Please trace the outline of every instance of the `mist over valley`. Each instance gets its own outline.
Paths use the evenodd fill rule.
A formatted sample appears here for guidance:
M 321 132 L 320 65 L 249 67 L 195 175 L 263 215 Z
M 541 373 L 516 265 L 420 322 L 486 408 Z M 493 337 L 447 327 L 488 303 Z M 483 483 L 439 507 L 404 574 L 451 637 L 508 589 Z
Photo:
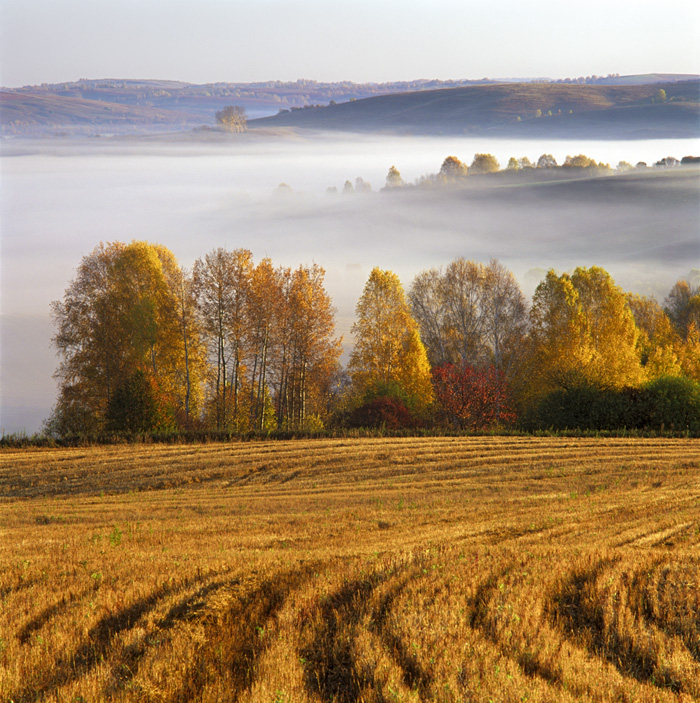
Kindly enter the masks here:
M 381 192 L 389 167 L 395 165 L 408 185 L 438 171 L 444 158 L 454 153 L 468 164 L 475 153 L 494 153 L 503 169 L 511 156 L 536 159 L 549 152 L 562 164 L 566 156 L 583 153 L 614 166 L 620 161 L 653 163 L 670 154 L 681 157 L 694 151 L 694 140 L 576 142 L 455 138 L 381 137 L 299 132 L 291 134 L 237 135 L 229 139 L 16 140 L 2 144 L 2 416 L 0 426 L 7 432 L 37 430 L 53 404 L 55 387 L 51 376 L 58 362 L 51 346 L 50 302 L 61 298 L 82 257 L 91 252 L 99 242 L 145 240 L 167 245 L 185 268 L 216 247 L 251 249 L 256 260 L 269 256 L 275 264 L 294 267 L 315 262 L 326 268 L 326 287 L 337 309 L 337 331 L 348 351 L 355 304 L 373 266 L 396 271 L 407 290 L 417 272 L 461 257 L 486 262 L 495 257 L 514 272 L 528 298 L 549 267 L 563 272 L 576 266 L 603 265 L 623 288 L 662 299 L 676 280 L 688 276 L 700 263 L 698 171 L 694 169 L 649 169 L 606 177 L 547 180 L 533 175 L 527 178 L 471 177 L 459 188 L 410 188 Z M 357 177 L 373 188 L 368 192 L 354 191 Z M 353 194 L 342 193 L 346 180 L 353 184 Z

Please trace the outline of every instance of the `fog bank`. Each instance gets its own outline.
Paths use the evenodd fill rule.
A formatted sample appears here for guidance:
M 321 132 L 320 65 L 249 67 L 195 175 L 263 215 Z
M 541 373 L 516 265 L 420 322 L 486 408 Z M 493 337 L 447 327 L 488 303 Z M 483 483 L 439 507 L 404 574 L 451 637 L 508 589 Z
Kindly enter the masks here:
M 442 265 L 459 256 L 484 261 L 496 257 L 515 273 L 528 297 L 546 269 L 567 270 L 578 265 L 603 265 L 624 288 L 663 297 L 674 282 L 700 266 L 699 185 L 697 173 L 654 173 L 576 182 L 506 185 L 486 189 L 476 180 L 465 190 L 379 192 L 391 164 L 397 167 L 407 183 L 438 170 L 443 159 L 452 153 L 469 164 L 475 152 L 492 152 L 504 167 L 510 156 L 536 158 L 550 152 L 561 163 L 567 154 L 583 153 L 614 166 L 619 160 L 653 162 L 669 154 L 680 158 L 699 149 L 695 142 L 547 143 L 437 138 L 352 139 L 320 136 L 219 143 L 162 143 L 155 140 L 88 140 L 81 142 L 14 142 L 2 144 L 1 267 L 0 428 L 7 432 L 36 430 L 54 402 L 55 386 L 51 376 L 58 362 L 50 346 L 49 302 L 61 297 L 82 257 L 102 241 L 142 239 L 167 245 L 186 268 L 214 247 L 249 248 L 257 260 L 268 255 L 277 266 L 316 262 L 327 269 L 327 288 L 338 310 L 338 332 L 349 346 L 354 307 L 372 267 L 394 269 L 408 289 L 414 274 L 428 267 Z M 326 195 L 326 189 L 359 177 L 373 185 L 371 194 Z

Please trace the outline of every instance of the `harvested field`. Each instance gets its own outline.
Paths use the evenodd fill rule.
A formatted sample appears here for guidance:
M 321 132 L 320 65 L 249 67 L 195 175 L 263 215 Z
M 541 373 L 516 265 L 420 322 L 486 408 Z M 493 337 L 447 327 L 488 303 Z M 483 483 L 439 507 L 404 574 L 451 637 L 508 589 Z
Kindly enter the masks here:
M 125 445 L 96 448 L 1 450 L 0 460 L 0 701 L 258 701 L 269 703 L 316 701 L 700 701 L 700 439 L 474 438 L 355 439 L 191 445 Z

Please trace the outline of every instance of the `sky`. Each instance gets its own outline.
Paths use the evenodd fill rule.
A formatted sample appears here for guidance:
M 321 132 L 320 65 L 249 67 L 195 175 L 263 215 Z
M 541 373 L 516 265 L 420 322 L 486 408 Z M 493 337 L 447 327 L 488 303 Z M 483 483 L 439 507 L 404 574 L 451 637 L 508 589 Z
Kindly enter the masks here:
M 103 78 L 171 79 L 196 83 L 310 79 L 324 81 L 383 82 L 423 78 L 458 79 L 532 77 L 560 78 L 617 73 L 700 73 L 700 4 L 695 0 L 593 0 L 578 3 L 557 0 L 357 0 L 343 2 L 329 0 L 0 0 L 0 85 L 10 87 Z

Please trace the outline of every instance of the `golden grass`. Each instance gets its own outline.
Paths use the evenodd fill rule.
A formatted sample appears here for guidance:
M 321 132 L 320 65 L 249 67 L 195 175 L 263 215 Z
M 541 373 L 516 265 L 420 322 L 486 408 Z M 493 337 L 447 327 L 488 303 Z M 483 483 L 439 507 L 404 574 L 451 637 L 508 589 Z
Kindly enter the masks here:
M 29 449 L 0 451 L 0 701 L 264 701 L 685 701 L 700 700 L 700 440 L 517 438 L 334 439 L 330 440 L 176 446 L 150 445 L 79 449 Z

